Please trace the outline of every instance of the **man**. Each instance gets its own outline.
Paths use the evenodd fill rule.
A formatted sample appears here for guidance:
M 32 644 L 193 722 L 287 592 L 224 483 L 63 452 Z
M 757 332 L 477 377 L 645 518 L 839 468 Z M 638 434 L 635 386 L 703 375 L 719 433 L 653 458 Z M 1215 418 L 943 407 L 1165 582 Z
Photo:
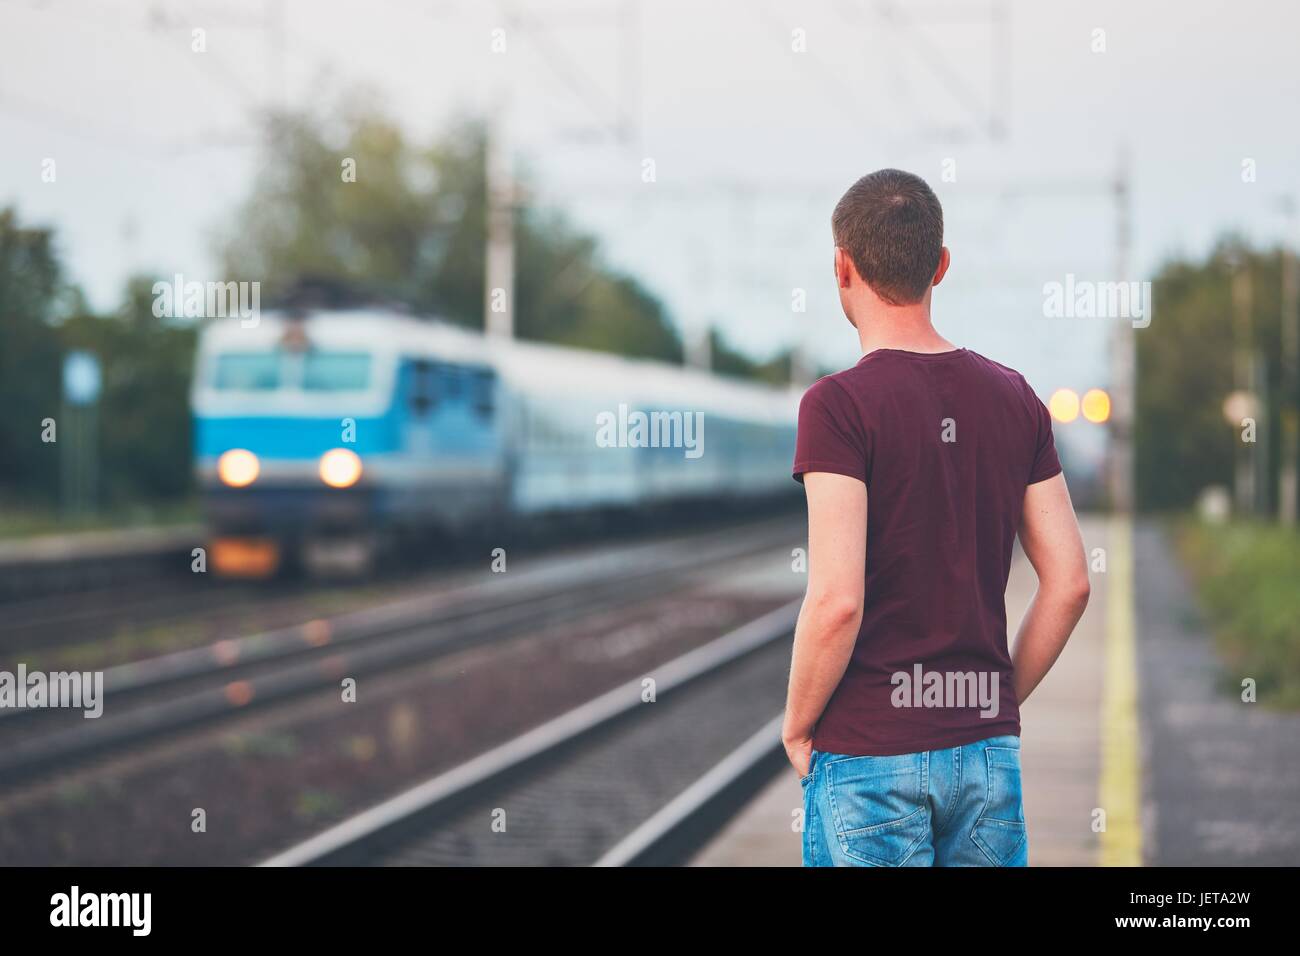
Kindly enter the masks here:
M 855 366 L 814 383 L 801 401 L 794 475 L 805 484 L 809 521 L 809 581 L 795 636 L 783 739 L 804 788 L 804 865 L 1026 865 L 1027 841 L 1021 800 L 1018 708 L 1056 660 L 1086 605 L 1090 588 L 1082 540 L 1054 445 L 1049 413 L 1019 373 L 945 340 L 931 323 L 931 296 L 950 265 L 939 201 L 923 179 L 887 168 L 863 177 L 845 193 L 833 213 L 834 265 L 843 310 L 858 334 L 863 356 Z M 1005 592 L 1016 534 L 1040 584 L 1009 654 L 1006 629 Z

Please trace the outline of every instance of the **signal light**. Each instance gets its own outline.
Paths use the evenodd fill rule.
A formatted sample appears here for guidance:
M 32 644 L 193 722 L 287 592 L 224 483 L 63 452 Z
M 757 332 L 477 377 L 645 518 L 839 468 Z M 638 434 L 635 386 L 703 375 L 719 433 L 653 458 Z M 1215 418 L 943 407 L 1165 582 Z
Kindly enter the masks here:
M 1111 402 L 1109 394 L 1105 390 L 1097 388 L 1089 389 L 1081 398 L 1073 389 L 1061 388 L 1053 392 L 1048 402 L 1048 407 L 1052 417 L 1058 422 L 1067 423 L 1074 421 L 1082 414 L 1083 418 L 1094 424 L 1103 424 L 1109 420 L 1111 412 Z
M 1051 396 L 1048 404 L 1049 410 L 1053 418 L 1063 423 L 1071 422 L 1079 416 L 1080 402 L 1078 394 L 1071 389 L 1062 388 L 1056 390 Z
M 1094 388 L 1086 392 L 1082 400 L 1082 414 L 1088 421 L 1098 424 L 1104 423 L 1110 418 L 1111 405 L 1110 398 L 1107 392 L 1101 389 Z

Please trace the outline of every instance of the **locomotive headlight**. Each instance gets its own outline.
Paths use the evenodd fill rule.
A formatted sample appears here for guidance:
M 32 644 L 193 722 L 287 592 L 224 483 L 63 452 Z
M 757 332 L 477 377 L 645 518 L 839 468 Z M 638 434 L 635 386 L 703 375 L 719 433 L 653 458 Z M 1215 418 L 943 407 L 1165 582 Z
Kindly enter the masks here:
M 360 478 L 362 471 L 361 459 L 353 452 L 346 449 L 336 448 L 325 453 L 320 459 L 319 472 L 322 481 L 333 488 L 346 488 L 355 484 Z
M 234 488 L 244 487 L 254 482 L 258 476 L 260 469 L 258 458 L 252 452 L 242 449 L 232 449 L 223 453 L 218 459 L 217 468 L 218 477 L 223 484 Z

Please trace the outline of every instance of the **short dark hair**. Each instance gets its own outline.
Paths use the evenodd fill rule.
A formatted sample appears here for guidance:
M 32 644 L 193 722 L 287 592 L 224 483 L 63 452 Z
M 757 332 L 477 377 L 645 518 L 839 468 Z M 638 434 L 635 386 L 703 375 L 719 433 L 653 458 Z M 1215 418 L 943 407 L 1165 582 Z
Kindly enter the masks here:
M 880 298 L 893 305 L 911 304 L 921 300 L 931 285 L 940 260 L 943 243 L 943 217 L 941 204 L 929 185 L 916 175 L 895 169 L 882 169 L 862 177 L 850 187 L 836 205 L 832 218 L 834 243 L 846 251 L 860 275 Z

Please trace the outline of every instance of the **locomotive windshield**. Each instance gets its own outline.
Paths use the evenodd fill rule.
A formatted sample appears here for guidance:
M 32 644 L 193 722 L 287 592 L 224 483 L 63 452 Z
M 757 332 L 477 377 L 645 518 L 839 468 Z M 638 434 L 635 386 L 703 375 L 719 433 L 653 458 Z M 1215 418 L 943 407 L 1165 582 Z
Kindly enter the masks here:
M 212 388 L 223 391 L 266 391 L 284 388 L 293 388 L 314 392 L 359 391 L 368 388 L 370 380 L 371 356 L 363 352 L 342 352 L 310 351 L 303 353 L 288 351 L 225 353 L 217 356 L 213 367 Z
M 216 389 L 234 391 L 263 391 L 277 389 L 280 379 L 280 362 L 277 353 L 231 353 L 218 356 L 215 363 L 212 386 Z
M 366 389 L 369 384 L 370 357 L 367 353 L 309 352 L 302 355 L 302 389 L 310 391 L 353 391 Z

